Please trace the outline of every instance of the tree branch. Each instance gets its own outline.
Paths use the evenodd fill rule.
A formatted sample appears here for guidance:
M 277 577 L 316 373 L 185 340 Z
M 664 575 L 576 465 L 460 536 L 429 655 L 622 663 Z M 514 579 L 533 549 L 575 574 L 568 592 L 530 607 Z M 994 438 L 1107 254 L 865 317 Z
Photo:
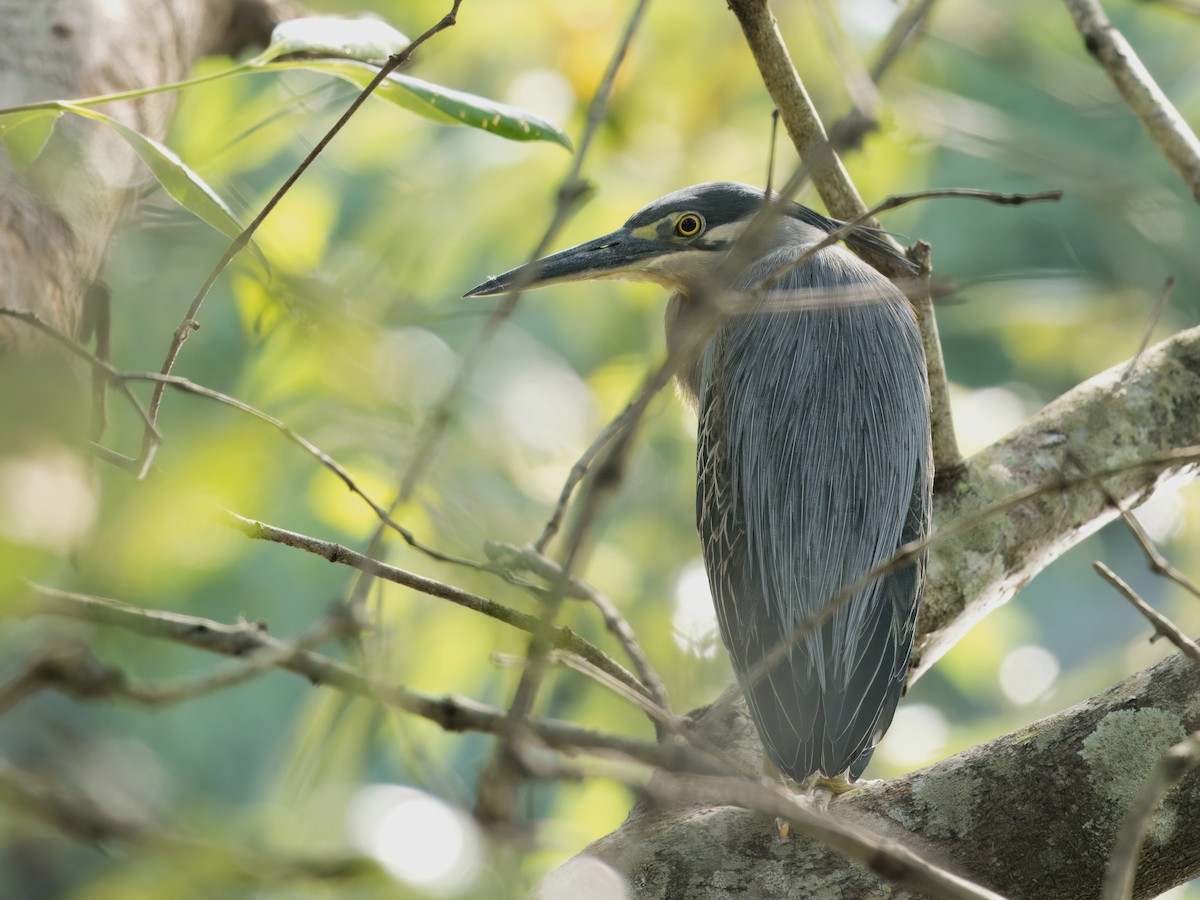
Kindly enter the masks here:
M 1130 44 L 1108 18 L 1098 0 L 1064 0 L 1088 51 L 1103 68 L 1147 133 L 1171 166 L 1177 171 L 1196 200 L 1200 203 L 1200 141 L 1143 64 Z
M 1169 451 L 1200 444 L 1200 327 L 1185 331 L 1148 349 L 1128 379 L 1122 379 L 1128 364 L 1115 366 L 1062 395 L 1002 440 L 971 457 L 955 489 L 935 494 L 935 533 L 976 516 L 998 502 L 1035 487 L 1107 470 L 1122 470 L 1098 484 L 1086 482 L 1039 495 L 932 546 L 927 587 L 919 622 L 911 678 L 917 678 L 987 613 L 1013 597 L 1040 569 L 1118 514 L 1109 497 L 1128 507 L 1144 501 L 1169 474 L 1193 477 L 1196 467 L 1192 458 L 1173 459 Z
M 831 215 L 844 220 L 857 220 L 867 212 L 867 206 L 850 179 L 826 133 L 819 116 L 793 64 L 777 24 L 765 0 L 729 0 L 729 6 L 737 17 L 764 81 L 799 156 L 811 167 L 814 184 Z M 921 269 L 925 283 L 919 297 L 909 296 L 917 315 L 928 369 L 931 398 L 931 423 L 934 434 L 934 472 L 945 478 L 956 472 L 962 460 L 954 433 L 948 385 L 938 330 L 928 286 L 930 256 L 927 246 L 916 260 Z M 885 275 L 892 277 L 904 275 L 897 263 L 879 259 L 871 259 Z M 881 238 L 900 248 L 893 238 L 883 232 Z M 865 225 L 878 227 L 875 219 L 866 219 Z
M 1070 709 L 904 777 L 870 784 L 833 802 L 828 815 L 910 848 L 938 865 L 1007 896 L 1070 900 L 1099 894 L 1111 846 L 1140 787 L 1163 753 L 1200 726 L 1200 671 L 1177 655 Z M 619 830 L 601 838 L 547 882 L 557 893 L 542 892 L 538 898 L 568 898 L 572 867 L 584 870 L 592 857 L 622 872 L 638 900 L 658 900 L 700 894 L 712 900 L 780 895 L 779 885 L 803 884 L 808 896 L 828 895 L 850 900 L 890 895 L 890 882 L 815 840 L 792 840 L 781 846 L 774 842 L 772 814 L 710 805 L 680 809 L 641 804 Z M 1150 898 L 1200 871 L 1194 848 L 1200 843 L 1200 779 L 1192 774 L 1167 794 L 1138 867 L 1136 898 Z
M 306 649 L 296 652 L 293 646 L 267 634 L 264 623 L 241 622 L 230 625 L 199 617 L 137 607 L 111 600 L 30 584 L 37 597 L 10 609 L 11 615 L 49 615 L 95 623 L 228 656 L 268 653 L 273 666 L 302 676 L 314 684 L 326 686 L 422 717 L 451 732 L 474 731 L 497 735 L 503 734 L 509 725 L 506 711 L 455 695 L 435 696 L 392 682 L 367 676 L 346 664 Z M 531 736 L 552 749 L 626 758 L 671 770 L 713 774 L 734 774 L 734 770 L 726 763 L 677 739 L 660 744 L 592 730 L 557 720 L 529 717 L 522 726 Z

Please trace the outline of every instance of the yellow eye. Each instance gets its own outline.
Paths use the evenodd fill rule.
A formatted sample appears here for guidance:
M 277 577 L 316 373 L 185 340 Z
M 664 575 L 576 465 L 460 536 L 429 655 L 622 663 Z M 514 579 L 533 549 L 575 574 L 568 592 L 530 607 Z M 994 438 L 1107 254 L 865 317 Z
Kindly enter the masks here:
M 700 233 L 704 227 L 704 218 L 697 213 L 688 212 L 680 216 L 676 222 L 675 227 L 676 234 L 682 237 L 689 238 L 694 237 Z

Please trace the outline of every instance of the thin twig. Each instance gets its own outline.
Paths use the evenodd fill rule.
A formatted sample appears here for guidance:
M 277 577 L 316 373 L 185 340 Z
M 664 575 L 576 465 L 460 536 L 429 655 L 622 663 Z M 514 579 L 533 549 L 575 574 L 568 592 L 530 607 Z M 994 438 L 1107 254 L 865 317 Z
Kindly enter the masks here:
M 364 491 L 343 466 L 309 440 L 281 420 L 238 399 L 179 376 L 156 373 L 124 371 L 93 354 L 77 342 L 40 320 L 35 314 L 1 307 L 0 315 L 12 317 L 27 323 L 48 335 L 101 372 L 122 392 L 141 415 L 147 427 L 154 428 L 147 412 L 138 399 L 129 389 L 128 381 L 145 381 L 155 383 L 156 389 L 170 387 L 181 392 L 207 398 L 240 411 L 271 426 L 289 441 L 302 449 L 337 477 L 353 493 L 366 503 L 384 526 L 393 530 L 410 546 L 435 560 L 486 571 L 494 571 L 489 567 L 477 562 L 440 551 L 423 543 L 408 529 L 396 522 L 387 510 Z M 136 461 L 98 446 L 95 451 L 104 458 L 125 468 Z
M 1200 645 L 1183 633 L 1168 617 L 1164 616 L 1148 604 L 1125 582 L 1121 579 L 1103 562 L 1097 561 L 1092 564 L 1099 575 L 1127 599 L 1154 627 L 1156 636 L 1165 637 L 1181 651 L 1196 663 L 1200 665 Z
M 616 605 L 605 595 L 592 586 L 577 579 L 571 579 L 566 595 L 583 599 L 595 606 L 600 613 L 608 630 L 622 645 L 650 699 L 663 710 L 669 711 L 670 705 L 665 686 L 640 644 L 632 627 Z M 498 542 L 490 542 L 487 549 L 490 557 L 502 554 L 505 565 L 524 568 L 554 585 L 562 585 L 565 577 L 562 567 L 532 547 L 520 548 Z
M 1141 341 L 1136 352 L 1123 373 L 1120 380 L 1124 382 L 1132 375 L 1136 368 L 1151 339 L 1153 332 L 1166 308 L 1176 283 L 1175 275 L 1169 275 L 1165 282 L 1164 287 L 1154 308 L 1146 323 Z
M 531 271 L 528 279 L 518 281 L 492 312 L 462 364 L 452 384 L 441 398 L 427 422 L 403 479 L 398 502 L 407 502 L 431 460 L 461 398 L 477 370 L 487 349 L 502 325 L 516 309 L 522 292 L 537 274 Z M 649 0 L 639 0 L 590 102 L 581 139 L 571 165 L 557 190 L 555 210 L 551 221 L 528 258 L 531 263 L 541 257 L 574 211 L 575 204 L 586 194 L 586 186 L 581 180 L 582 167 L 595 136 L 603 122 L 617 73 L 626 56 Z
M 389 508 L 391 513 L 408 502 L 433 459 L 444 434 L 496 335 L 515 311 L 523 291 L 536 275 L 531 272 L 528 279 L 519 279 L 492 311 L 460 365 L 451 384 L 440 397 L 425 421 L 416 441 L 416 448 L 400 479 L 400 484 Z M 576 204 L 585 196 L 587 188 L 580 175 L 585 157 L 603 120 L 617 71 L 627 52 L 635 30 L 632 26 L 624 33 L 590 103 L 582 135 L 570 167 L 556 191 L 555 208 L 550 222 L 529 256 L 530 263 L 542 256 L 573 213 Z M 362 606 L 370 591 L 372 579 L 364 574 L 357 579 L 348 602 L 353 606 Z M 368 543 L 366 554 L 375 558 L 382 553 L 385 531 L 382 527 L 376 529 Z M 640 0 L 630 24 L 635 26 L 648 0 Z
M 210 860 L 210 871 L 224 872 L 227 864 L 241 878 L 278 892 L 281 881 L 294 878 L 327 879 L 349 879 L 378 871 L 376 862 L 357 856 L 337 856 L 308 852 L 293 857 L 259 846 L 247 846 L 243 839 L 219 841 L 182 832 L 156 819 L 150 810 L 141 810 L 124 803 L 100 803 L 93 791 L 75 787 L 60 776 L 52 778 L 0 759 L 0 801 L 46 823 L 65 835 L 94 849 L 113 841 L 132 842 L 156 849 L 164 862 L 185 858 Z M 218 858 L 225 864 L 215 865 Z
M 1134 115 L 1167 161 L 1179 174 L 1195 199 L 1200 203 L 1200 140 L 1153 78 L 1129 43 L 1108 18 L 1098 0 L 1064 0 L 1088 51 L 1105 71 Z
M 228 523 L 250 538 L 278 543 L 317 555 L 332 563 L 348 566 L 371 575 L 453 603 L 532 634 L 537 628 L 537 617 L 514 610 L 495 601 L 459 588 L 377 560 L 338 544 L 280 528 L 227 511 Z M 557 628 L 552 639 L 554 648 L 575 654 L 638 694 L 658 702 L 652 693 L 639 680 L 603 651 L 569 629 Z
M 97 623 L 223 655 L 239 657 L 259 650 L 286 648 L 288 644 L 268 635 L 260 624 L 243 622 L 231 625 L 200 617 L 136 607 L 116 601 L 29 583 L 38 600 L 9 606 L 10 615 L 50 615 Z M 457 695 L 434 696 L 393 682 L 368 676 L 348 665 L 309 650 L 280 657 L 274 667 L 300 675 L 313 684 L 326 686 L 352 696 L 363 697 L 429 720 L 450 732 L 474 731 L 498 735 L 505 733 L 508 726 L 506 711 Z M 566 722 L 530 716 L 522 727 L 550 748 L 622 757 L 673 770 L 714 774 L 729 773 L 728 766 L 678 742 L 659 744 L 582 728 Z
M 145 407 L 124 381 L 118 377 L 121 373 L 106 360 L 91 352 L 81 344 L 51 325 L 43 321 L 36 313 L 4 307 L 0 307 L 0 316 L 10 317 L 23 322 L 48 336 L 75 355 L 84 360 L 94 367 L 94 371 L 101 372 L 117 382 L 117 388 L 130 403 L 152 435 L 158 439 L 159 435 Z M 121 459 L 131 459 L 109 451 Z
M 572 467 L 564 483 L 554 509 L 541 534 L 533 543 L 533 548 L 539 553 L 544 553 L 548 543 L 558 532 L 574 489 L 587 472 L 590 466 L 597 456 L 621 430 L 630 414 L 632 406 L 631 401 L 618 415 L 614 417 L 596 437 Z
M 545 674 L 551 635 L 563 600 L 563 590 L 558 590 L 544 602 L 539 628 L 528 643 L 526 661 L 509 707 L 506 727 L 494 757 L 480 779 L 480 794 L 475 813 L 489 822 L 507 822 L 511 820 L 520 773 L 517 767 L 513 747 L 526 719 L 530 716 Z M 584 156 L 603 119 L 617 73 L 628 52 L 648 4 L 648 0 L 637 1 L 590 106 L 584 137 L 571 170 L 564 180 L 555 217 L 542 242 L 531 256 L 533 261 L 541 256 L 563 222 L 580 187 L 578 181 Z M 497 327 L 513 310 L 525 285 L 520 278 L 488 321 Z M 575 558 L 569 549 L 562 566 L 564 579 L 570 579 Z M 536 266 L 526 274 L 530 283 L 536 276 Z M 406 475 L 405 485 L 412 480 Z
M 1138 543 L 1146 557 L 1151 571 L 1174 582 L 1194 596 L 1200 599 L 1200 586 L 1194 582 L 1173 566 L 1157 548 L 1135 516 L 1121 504 L 1114 500 L 1109 501 L 1119 509 L 1123 520 Z
M 870 75 L 873 81 L 878 84 L 904 52 L 921 33 L 924 25 L 937 0 L 912 0 L 894 21 L 888 33 L 881 42 L 876 54 L 875 62 L 870 66 Z
M 1200 766 L 1200 731 L 1171 747 L 1159 761 L 1140 791 L 1131 804 L 1112 850 L 1101 900 L 1128 900 L 1132 895 L 1138 859 L 1144 841 L 1146 828 L 1164 795 L 1190 772 Z
M 21 673 L 0 689 L 0 716 L 31 694 L 50 688 L 81 699 L 124 699 L 140 705 L 155 708 L 181 703 L 243 683 L 262 674 L 301 652 L 345 633 L 354 626 L 344 614 L 344 609 L 337 609 L 320 619 L 302 635 L 293 641 L 253 651 L 238 658 L 236 662 L 208 672 L 173 680 L 154 682 L 131 678 L 119 669 L 102 663 L 87 646 L 76 643 L 50 645 L 25 664 Z
M 1191 2 L 1188 0 L 1140 0 L 1148 5 L 1156 5 L 1160 6 L 1195 17 L 1200 17 L 1200 4 Z
M 376 88 L 394 71 L 408 60 L 416 49 L 436 34 L 454 25 L 461 0 L 454 0 L 450 12 L 413 41 L 402 51 L 390 57 L 334 124 L 318 142 L 272 196 L 251 222 L 231 243 L 194 297 L 179 325 L 175 330 L 160 372 L 164 375 L 169 375 L 188 336 L 199 326 L 195 317 L 215 282 L 227 266 L 250 242 L 255 232 L 284 196 L 352 117 Z M 148 426 L 143 439 L 141 470 L 138 477 L 144 477 L 152 464 L 157 444 Z M 166 385 L 161 383 L 156 385 L 151 399 L 149 411 L 151 424 L 156 422 Z

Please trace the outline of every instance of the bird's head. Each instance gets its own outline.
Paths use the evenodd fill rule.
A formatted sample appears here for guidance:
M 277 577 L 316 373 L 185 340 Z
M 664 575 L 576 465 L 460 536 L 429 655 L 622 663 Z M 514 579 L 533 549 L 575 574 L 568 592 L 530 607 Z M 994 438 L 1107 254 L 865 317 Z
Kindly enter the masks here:
M 482 297 L 503 294 L 523 279 L 527 289 L 580 280 L 615 279 L 653 281 L 672 289 L 683 289 L 714 274 L 726 252 L 754 217 L 764 200 L 763 190 L 729 181 L 696 185 L 671 193 L 642 208 L 618 230 L 493 277 L 467 292 L 464 297 Z M 827 232 L 839 224 L 794 203 L 786 206 L 784 219 L 792 218 L 794 210 L 802 210 L 812 218 L 799 220 L 818 227 L 828 222 Z

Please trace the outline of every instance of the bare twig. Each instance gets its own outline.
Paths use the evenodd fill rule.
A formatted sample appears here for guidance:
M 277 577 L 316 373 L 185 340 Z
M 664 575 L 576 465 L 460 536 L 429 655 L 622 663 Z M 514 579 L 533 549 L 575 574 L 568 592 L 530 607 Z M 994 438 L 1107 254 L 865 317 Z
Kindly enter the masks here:
M 147 707 L 162 707 L 208 695 L 251 679 L 281 664 L 294 655 L 344 633 L 355 626 L 340 608 L 321 618 L 295 641 L 250 652 L 239 658 L 236 663 L 212 671 L 169 681 L 152 682 L 132 678 L 119 669 L 102 663 L 86 645 L 75 643 L 56 643 L 43 649 L 23 667 L 21 673 L 0 689 L 0 716 L 25 698 L 42 690 L 51 689 L 82 699 L 124 699 Z
M 321 879 L 346 879 L 376 871 L 377 863 L 357 856 L 336 857 L 308 852 L 293 857 L 257 846 L 247 847 L 243 840 L 223 842 L 206 839 L 184 833 L 156 820 L 149 812 L 125 809 L 126 804 L 107 804 L 99 802 L 90 792 L 70 785 L 61 778 L 50 778 L 0 759 L 0 801 L 46 823 L 68 837 L 93 847 L 112 841 L 133 842 L 157 848 L 165 854 L 212 857 L 215 853 L 235 866 L 238 877 L 278 889 L 280 880 L 296 878 Z
M 175 331 L 160 372 L 164 375 L 169 375 L 185 341 L 192 331 L 199 327 L 195 317 L 215 282 L 231 261 L 246 247 L 261 224 L 310 165 L 347 123 L 376 88 L 394 71 L 408 60 L 416 49 L 436 34 L 454 25 L 461 0 L 453 0 L 451 10 L 439 21 L 414 40 L 402 51 L 390 57 L 334 124 L 318 142 L 272 196 L 251 222 L 232 242 L 210 273 L 190 304 L 181 322 Z M 144 477 L 152 464 L 157 443 L 151 428 L 147 426 L 143 441 L 140 477 Z M 166 384 L 160 383 L 155 386 L 149 409 L 151 423 L 156 422 Z
M 574 578 L 569 580 L 567 595 L 588 601 L 599 611 L 609 632 L 620 642 L 635 669 L 648 697 L 663 710 L 670 710 L 666 688 L 637 639 L 632 627 L 616 605 L 605 595 L 590 585 Z M 565 577 L 562 567 L 532 547 L 523 549 L 493 541 L 488 546 L 489 557 L 494 554 L 503 555 L 505 564 L 525 568 L 554 585 L 563 585 Z
M 459 588 L 377 560 L 336 543 L 325 541 L 249 519 L 227 511 L 229 524 L 253 539 L 275 542 L 314 554 L 334 563 L 348 566 L 371 575 L 456 604 L 531 634 L 537 627 L 537 617 L 514 610 L 495 601 Z M 552 641 L 554 648 L 575 654 L 642 696 L 657 700 L 649 690 L 610 656 L 566 627 L 554 630 Z
M 511 821 L 519 777 L 513 747 L 524 721 L 531 713 L 547 667 L 547 654 L 550 648 L 549 637 L 553 630 L 563 598 L 562 591 L 556 591 L 554 595 L 546 599 L 541 617 L 541 626 L 531 639 L 527 648 L 526 662 L 509 707 L 508 721 L 495 755 L 480 779 L 480 796 L 476 808 L 476 814 L 487 821 L 506 822 Z M 564 179 L 555 216 L 542 241 L 531 256 L 533 261 L 541 256 L 566 218 L 571 204 L 580 192 L 579 175 L 585 154 L 603 119 L 616 76 L 642 20 L 649 0 L 638 0 L 628 21 L 590 106 L 583 139 L 571 170 Z M 532 268 L 524 279 L 520 279 L 494 312 L 488 323 L 497 327 L 514 309 L 523 288 L 537 276 Z M 574 556 L 569 552 L 562 566 L 564 579 L 570 578 Z M 406 475 L 405 485 L 412 480 Z
M 557 534 L 574 489 L 586 474 L 589 468 L 598 455 L 622 429 L 630 414 L 632 406 L 632 401 L 605 426 L 572 467 L 564 484 L 552 514 L 544 527 L 542 532 L 532 546 L 539 553 L 544 553 L 548 543 Z
M 1156 636 L 1165 637 L 1181 651 L 1196 663 L 1200 665 L 1200 645 L 1188 637 L 1168 618 L 1151 607 L 1126 583 L 1102 562 L 1096 561 L 1092 565 L 1099 575 L 1127 599 L 1154 627 Z
M 499 328 L 515 310 L 523 290 L 537 275 L 531 271 L 528 278 L 519 280 L 492 312 L 460 368 L 454 381 L 440 400 L 427 422 L 402 482 L 398 502 L 406 502 L 430 462 L 453 413 Z M 575 204 L 585 195 L 586 185 L 581 179 L 582 166 L 595 136 L 604 119 L 614 82 L 638 28 L 649 0 L 639 0 L 619 41 L 589 105 L 583 133 L 570 168 L 562 180 L 556 194 L 556 206 L 551 222 L 529 256 L 530 263 L 541 257 L 574 211 Z
M 1123 520 L 1137 541 L 1146 557 L 1151 571 L 1174 582 L 1194 596 L 1200 599 L 1200 587 L 1171 564 L 1157 548 L 1135 516 L 1122 505 L 1113 500 L 1113 504 L 1120 510 Z
M 408 529 L 396 522 L 387 510 L 364 491 L 344 467 L 314 444 L 281 420 L 238 399 L 176 375 L 126 371 L 118 369 L 89 351 L 77 342 L 40 320 L 35 314 L 0 307 L 0 316 L 9 316 L 23 321 L 48 335 L 99 371 L 122 392 L 141 415 L 147 427 L 153 428 L 153 422 L 136 396 L 129 390 L 128 381 L 147 381 L 155 384 L 156 389 L 169 387 L 179 391 L 212 400 L 240 411 L 269 425 L 291 442 L 301 448 L 337 477 L 351 491 L 368 505 L 384 526 L 395 531 L 413 548 L 436 560 L 477 569 L 490 570 L 480 563 L 440 551 L 423 543 Z M 136 463 L 131 459 L 97 446 L 96 451 L 106 459 L 124 467 Z
M 238 657 L 261 650 L 289 648 L 287 643 L 267 635 L 261 624 L 242 622 L 233 626 L 205 618 L 136 607 L 113 600 L 32 584 L 28 585 L 38 598 L 9 609 L 9 614 L 58 616 L 116 627 L 148 637 L 170 641 L 214 653 Z M 363 697 L 432 721 L 447 731 L 504 734 L 507 728 L 507 715 L 503 710 L 457 695 L 434 696 L 390 681 L 369 677 L 350 666 L 309 650 L 281 655 L 273 667 L 296 673 L 311 682 L 354 696 Z M 621 757 L 673 770 L 713 774 L 729 774 L 729 766 L 679 742 L 659 744 L 591 730 L 556 720 L 528 717 L 523 728 L 550 748 Z
M 1200 203 L 1200 141 L 1143 64 L 1130 44 L 1108 18 L 1098 0 L 1064 0 L 1088 51 L 1103 68 L 1147 133 L 1171 166 L 1176 170 L 1196 200 Z
M 936 0 L 912 0 L 895 20 L 875 52 L 875 61 L 866 73 L 872 85 L 877 87 L 903 53 L 922 33 L 924 24 Z M 878 127 L 877 108 L 880 99 L 878 91 L 874 90 L 870 96 L 871 103 L 867 106 L 857 102 L 850 111 L 834 122 L 829 131 L 833 145 L 838 148 L 848 149 L 860 146 L 864 136 Z
M 1140 0 L 1148 5 L 1157 5 L 1193 16 L 1200 17 L 1200 4 L 1191 2 L 1188 0 Z
M 98 372 L 103 372 L 111 378 L 115 377 L 118 372 L 108 361 L 89 351 L 81 344 L 51 325 L 45 322 L 35 313 L 0 306 L 0 316 L 9 317 L 23 322 L 46 335 L 78 357 L 88 362 Z M 117 388 L 128 401 L 141 418 L 145 427 L 151 430 L 154 435 L 158 434 L 150 417 L 144 406 L 123 380 L 117 379 Z M 114 453 L 113 456 L 122 459 L 129 459 Z
M 1174 275 L 1169 275 L 1166 280 L 1157 302 L 1146 323 L 1141 341 L 1136 352 L 1130 360 L 1128 365 L 1120 380 L 1125 381 L 1130 377 L 1136 368 L 1151 339 L 1153 332 L 1165 310 L 1175 286 L 1176 280 Z
M 878 84 L 903 53 L 921 33 L 925 23 L 937 0 L 912 0 L 895 20 L 877 51 L 875 61 L 870 68 L 871 78 Z

